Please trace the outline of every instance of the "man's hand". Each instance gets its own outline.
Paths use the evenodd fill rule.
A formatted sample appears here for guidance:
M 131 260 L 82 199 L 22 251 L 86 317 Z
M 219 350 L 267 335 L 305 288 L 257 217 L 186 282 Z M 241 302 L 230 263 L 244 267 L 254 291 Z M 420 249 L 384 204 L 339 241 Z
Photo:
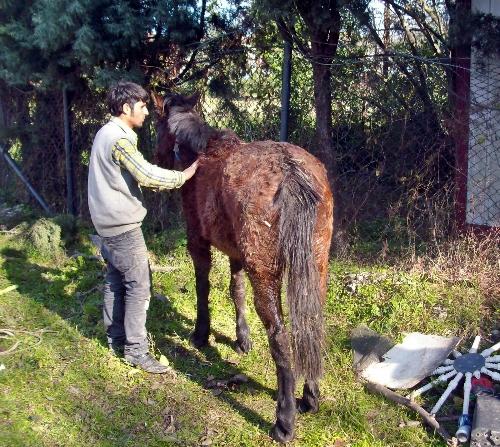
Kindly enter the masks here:
M 186 181 L 190 179 L 195 173 L 198 167 L 199 162 L 198 158 L 196 161 L 183 171 L 184 175 L 185 175 Z

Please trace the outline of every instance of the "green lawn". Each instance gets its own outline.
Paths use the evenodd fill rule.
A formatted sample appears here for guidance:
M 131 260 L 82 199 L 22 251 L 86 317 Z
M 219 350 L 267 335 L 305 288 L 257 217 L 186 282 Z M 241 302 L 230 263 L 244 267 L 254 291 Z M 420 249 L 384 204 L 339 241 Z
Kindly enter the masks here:
M 234 335 L 234 310 L 228 295 L 228 262 L 222 254 L 215 252 L 211 294 L 212 330 L 209 348 L 199 351 L 189 345 L 188 336 L 194 325 L 195 311 L 194 276 L 183 233 L 180 229 L 163 236 L 148 237 L 148 244 L 156 264 L 174 267 L 172 272 L 153 274 L 154 292 L 166 298 L 152 298 L 148 319 L 148 326 L 155 354 L 166 356 L 174 372 L 161 376 L 149 375 L 127 365 L 107 352 L 102 324 L 99 285 L 102 281 L 103 264 L 83 256 L 69 258 L 68 253 L 42 258 L 13 235 L 0 234 L 0 290 L 15 284 L 17 289 L 0 295 L 0 329 L 13 331 L 15 338 L 0 338 L 0 347 L 4 352 L 18 340 L 20 345 L 11 353 L 0 356 L 0 401 L 0 446 L 200 446 L 275 446 L 267 434 L 274 420 L 275 369 L 268 350 L 265 334 L 251 303 L 250 287 L 247 288 L 253 349 L 249 355 L 240 356 L 231 348 Z M 421 426 L 408 426 L 400 422 L 419 419 L 416 415 L 367 392 L 353 375 L 349 336 L 351 329 L 362 323 L 383 334 L 399 339 L 406 330 L 469 337 L 492 322 L 492 312 L 473 283 L 446 284 L 434 278 L 408 273 L 384 266 L 368 267 L 332 262 L 326 313 L 327 349 L 325 353 L 326 373 L 321 385 L 322 403 L 318 415 L 298 415 L 296 440 L 290 446 L 443 446 L 441 440 Z M 209 377 L 228 378 L 237 373 L 244 373 L 250 380 L 236 389 L 211 390 L 204 387 Z M 92 246 L 83 238 L 76 250 L 91 255 Z

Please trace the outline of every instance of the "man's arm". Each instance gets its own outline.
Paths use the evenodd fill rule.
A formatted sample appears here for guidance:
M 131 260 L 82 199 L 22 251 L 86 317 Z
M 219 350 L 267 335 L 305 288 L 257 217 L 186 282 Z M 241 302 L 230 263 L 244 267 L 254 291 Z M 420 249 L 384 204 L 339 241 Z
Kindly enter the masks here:
M 164 169 L 150 163 L 146 161 L 135 145 L 124 137 L 116 142 L 112 149 L 112 155 L 113 159 L 117 164 L 130 172 L 131 174 L 141 186 L 157 189 L 170 189 L 180 187 L 189 177 L 184 174 L 184 172 Z

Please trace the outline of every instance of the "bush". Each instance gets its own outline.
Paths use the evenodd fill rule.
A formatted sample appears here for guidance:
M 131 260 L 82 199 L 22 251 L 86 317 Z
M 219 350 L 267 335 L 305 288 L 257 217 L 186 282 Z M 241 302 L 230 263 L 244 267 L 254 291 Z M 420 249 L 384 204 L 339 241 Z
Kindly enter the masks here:
M 50 258 L 61 252 L 61 228 L 54 220 L 45 218 L 39 218 L 29 229 L 27 235 L 27 239 L 30 244 L 41 256 Z

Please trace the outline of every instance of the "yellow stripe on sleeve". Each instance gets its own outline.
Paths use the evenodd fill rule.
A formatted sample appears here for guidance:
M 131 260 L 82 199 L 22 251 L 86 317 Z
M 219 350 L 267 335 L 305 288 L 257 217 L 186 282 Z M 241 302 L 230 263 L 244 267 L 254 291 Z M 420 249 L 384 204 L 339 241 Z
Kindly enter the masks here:
M 150 188 L 160 189 L 171 189 L 179 187 L 185 182 L 185 176 L 183 172 L 179 171 L 163 169 L 146 161 L 135 145 L 126 138 L 122 138 L 115 143 L 112 150 L 113 160 L 120 166 L 128 171 L 135 178 L 139 185 Z

